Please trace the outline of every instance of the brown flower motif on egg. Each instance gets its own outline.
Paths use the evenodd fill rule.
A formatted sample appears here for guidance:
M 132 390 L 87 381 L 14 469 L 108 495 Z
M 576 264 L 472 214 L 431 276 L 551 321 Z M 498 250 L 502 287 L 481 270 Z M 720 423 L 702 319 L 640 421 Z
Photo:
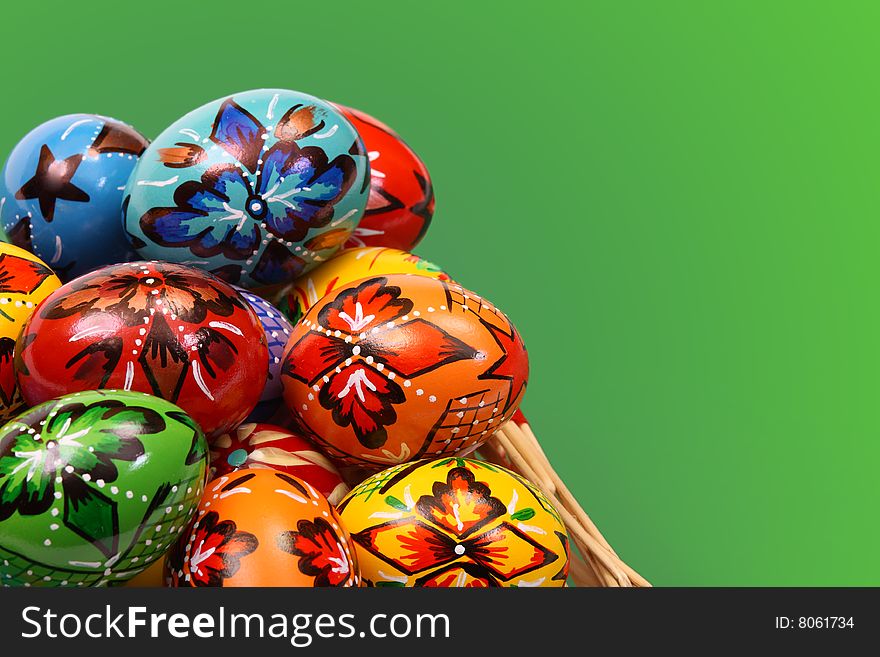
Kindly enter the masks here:
M 170 263 L 138 262 L 111 266 L 72 281 L 49 296 L 25 325 L 16 350 L 16 367 L 23 397 L 30 405 L 78 390 L 109 388 L 146 392 L 179 404 L 212 436 L 240 423 L 254 407 L 265 384 L 268 368 L 268 355 L 265 336 L 257 318 L 244 299 L 234 289 L 206 272 Z
M 158 263 L 134 263 L 129 270 L 119 274 L 116 269 L 98 271 L 77 279 L 71 283 L 68 293 L 56 303 L 41 310 L 40 316 L 46 319 L 60 319 L 79 314 L 110 311 L 118 315 L 129 325 L 139 325 L 156 312 L 190 323 L 203 323 L 209 312 L 224 317 L 232 315 L 236 308 L 245 308 L 239 296 L 222 289 L 208 277 L 192 277 L 189 270 L 181 268 L 166 270 L 167 266 L 154 266 Z

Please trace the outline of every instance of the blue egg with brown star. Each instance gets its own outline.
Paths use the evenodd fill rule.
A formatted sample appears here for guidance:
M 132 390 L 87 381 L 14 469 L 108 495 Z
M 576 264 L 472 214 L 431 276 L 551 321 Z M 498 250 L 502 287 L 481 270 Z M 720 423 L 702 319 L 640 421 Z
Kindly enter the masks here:
M 134 259 L 121 220 L 125 185 L 149 142 L 131 126 L 110 118 L 89 114 L 73 114 L 52 119 L 31 131 L 12 150 L 0 175 L 0 222 L 10 242 L 35 254 L 43 260 L 65 281 L 103 266 Z
M 145 152 L 129 182 L 125 204 L 125 225 L 133 246 L 143 258 L 170 261 L 206 269 L 226 281 L 246 288 L 269 287 L 289 282 L 333 255 L 349 238 L 365 212 L 370 186 L 369 160 L 363 143 L 355 127 L 336 107 L 313 96 L 290 90 L 266 89 L 243 92 L 215 100 L 187 114 L 164 131 Z

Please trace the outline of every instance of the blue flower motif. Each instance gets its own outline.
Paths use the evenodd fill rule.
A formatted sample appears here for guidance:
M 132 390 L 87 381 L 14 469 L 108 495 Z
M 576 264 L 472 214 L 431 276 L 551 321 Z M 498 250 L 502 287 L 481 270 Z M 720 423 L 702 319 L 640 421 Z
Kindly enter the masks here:
M 221 104 L 209 139 L 235 159 L 236 163 L 217 164 L 206 169 L 199 180 L 190 180 L 179 185 L 173 195 L 174 207 L 153 207 L 140 218 L 140 226 L 146 237 L 162 246 L 188 247 L 195 256 L 206 258 L 220 255 L 233 260 L 248 260 L 257 254 L 262 241 L 270 241 L 251 274 L 254 279 L 267 285 L 293 278 L 301 273 L 306 263 L 285 248 L 303 240 L 311 229 L 324 227 L 333 220 L 335 206 L 346 194 L 358 175 L 356 163 L 349 154 L 341 154 L 329 161 L 326 152 L 318 146 L 299 147 L 295 141 L 323 129 L 325 122 L 315 119 L 313 108 L 303 104 L 293 105 L 274 127 L 275 144 L 266 149 L 270 134 L 257 118 L 230 99 Z M 196 144 L 179 143 L 175 149 L 165 149 L 166 165 L 179 168 L 198 164 L 204 151 Z

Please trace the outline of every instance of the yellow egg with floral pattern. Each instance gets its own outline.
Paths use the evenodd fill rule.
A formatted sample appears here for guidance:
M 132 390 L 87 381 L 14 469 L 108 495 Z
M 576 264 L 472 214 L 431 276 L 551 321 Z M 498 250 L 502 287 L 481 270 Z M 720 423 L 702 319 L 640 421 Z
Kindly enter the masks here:
M 42 300 L 62 284 L 51 269 L 32 253 L 11 244 L 0 242 L 0 421 L 6 421 L 25 407 L 17 385 L 13 367 L 13 352 L 15 343 L 22 326 Z
M 23 323 L 32 313 L 36 305 L 62 284 L 53 271 L 35 255 L 12 244 L 0 242 L 0 338 L 9 338 L 16 339 Z
M 381 247 L 365 247 L 344 250 L 327 261 L 295 280 L 276 300 L 278 305 L 293 322 L 298 321 L 304 313 L 326 295 L 359 279 L 391 274 L 412 274 L 450 282 L 450 277 L 436 265 L 414 254 L 397 249 Z
M 366 586 L 433 587 L 564 587 L 569 565 L 569 538 L 557 511 L 537 488 L 517 474 L 495 465 L 470 459 L 449 458 L 434 461 L 426 460 L 397 465 L 370 477 L 350 492 L 337 508 L 354 542 L 364 582 Z

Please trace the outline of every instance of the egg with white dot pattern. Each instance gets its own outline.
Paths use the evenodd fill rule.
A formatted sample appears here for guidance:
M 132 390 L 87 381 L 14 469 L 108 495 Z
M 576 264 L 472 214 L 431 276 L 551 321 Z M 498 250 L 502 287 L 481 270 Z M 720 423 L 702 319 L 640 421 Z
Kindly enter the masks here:
M 142 261 L 108 266 L 69 282 L 47 297 L 26 323 L 16 344 L 15 363 L 18 382 L 25 401 L 32 405 L 78 390 L 113 388 L 151 393 L 180 405 L 197 422 L 209 437 L 223 433 L 240 424 L 255 407 L 267 379 L 268 353 L 262 328 L 250 305 L 235 289 L 203 270 L 170 263 Z
M 61 282 L 48 266 L 32 253 L 8 243 L 0 243 L 0 421 L 4 421 L 23 408 L 24 403 L 17 385 L 13 364 L 14 345 L 22 326 L 42 300 L 60 286 Z
M 365 210 L 370 188 L 369 163 L 362 140 L 349 120 L 333 105 L 308 94 L 283 89 L 262 89 L 237 93 L 209 103 L 185 115 L 160 134 L 143 155 L 128 184 L 125 203 L 125 223 L 132 245 L 142 257 L 191 264 L 210 271 L 228 282 L 250 288 L 287 283 L 336 252 L 354 231 Z
M 150 142 L 132 127 L 114 119 L 92 114 L 74 114 L 47 121 L 30 132 L 13 148 L 0 175 L 0 222 L 11 242 L 39 256 L 65 281 L 104 265 L 129 260 L 132 252 L 120 220 L 125 186 L 141 155 Z
M 176 405 L 145 393 L 108 390 L 79 392 L 33 407 L 0 428 L 0 582 L 7 586 L 102 586 L 123 583 L 159 559 L 184 531 L 202 494 L 207 470 L 207 442 L 199 426 Z
M 352 281 L 318 300 L 295 326 L 285 354 L 282 376 L 285 403 L 300 430 L 332 458 L 348 465 L 384 466 L 416 459 L 468 454 L 492 436 L 515 412 L 525 391 L 529 370 L 528 357 L 522 338 L 510 319 L 488 300 L 452 282 L 411 274 L 391 274 Z

